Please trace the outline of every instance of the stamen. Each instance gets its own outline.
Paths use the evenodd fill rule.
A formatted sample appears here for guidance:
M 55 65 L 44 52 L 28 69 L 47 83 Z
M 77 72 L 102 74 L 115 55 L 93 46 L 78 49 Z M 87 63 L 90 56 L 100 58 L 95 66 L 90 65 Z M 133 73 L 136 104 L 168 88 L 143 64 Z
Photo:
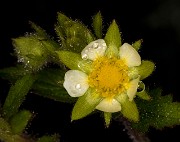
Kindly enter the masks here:
M 114 95 L 121 93 L 126 90 L 127 86 L 128 82 L 129 84 L 128 68 L 124 62 L 125 61 L 115 58 L 100 57 L 93 62 L 93 70 L 90 74 L 88 78 L 90 86 L 96 88 L 97 91 L 104 97 L 114 97 Z

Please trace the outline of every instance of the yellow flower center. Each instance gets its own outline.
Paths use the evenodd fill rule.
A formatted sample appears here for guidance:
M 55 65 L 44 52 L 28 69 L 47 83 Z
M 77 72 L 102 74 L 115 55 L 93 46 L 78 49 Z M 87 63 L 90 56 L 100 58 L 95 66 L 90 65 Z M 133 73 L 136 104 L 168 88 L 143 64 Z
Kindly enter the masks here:
M 122 93 L 126 90 L 129 83 L 128 68 L 128 67 L 124 62 L 123 60 L 115 58 L 100 57 L 93 62 L 93 69 L 91 73 L 90 73 L 88 77 L 89 85 L 97 90 L 102 96 L 103 97 L 107 97 L 111 98 L 118 94 Z

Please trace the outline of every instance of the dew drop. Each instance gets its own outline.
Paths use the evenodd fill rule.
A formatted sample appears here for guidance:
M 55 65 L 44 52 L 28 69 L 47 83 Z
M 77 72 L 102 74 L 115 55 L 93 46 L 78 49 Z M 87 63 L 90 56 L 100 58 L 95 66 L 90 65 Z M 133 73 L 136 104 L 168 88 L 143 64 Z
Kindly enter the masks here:
M 19 59 L 18 57 L 18 62 L 22 63 L 23 61 L 24 63 L 24 58 L 20 57 Z
M 106 43 L 102 43 L 102 46 L 105 47 L 106 47 Z
M 98 43 L 95 43 L 91 46 L 95 49 L 99 48 L 98 47 Z
M 85 50 L 85 53 L 88 53 L 89 50 Z
M 83 54 L 82 57 L 82 59 L 87 60 L 88 57 L 87 54 Z
M 80 84 L 76 84 L 75 88 L 77 89 L 81 89 L 81 85 Z

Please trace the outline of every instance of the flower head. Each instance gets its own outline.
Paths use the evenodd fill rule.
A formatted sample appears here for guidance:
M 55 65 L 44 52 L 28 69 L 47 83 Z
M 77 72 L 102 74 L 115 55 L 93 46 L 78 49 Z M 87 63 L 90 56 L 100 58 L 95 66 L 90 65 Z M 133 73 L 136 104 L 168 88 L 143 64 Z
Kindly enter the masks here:
M 81 52 L 81 56 L 83 60 L 90 60 L 92 68 L 91 72 L 87 74 L 82 71 L 76 70 L 68 70 L 65 76 L 64 86 L 70 96 L 75 97 L 79 97 L 85 94 L 87 90 L 92 88 L 102 99 L 95 108 L 105 112 L 116 112 L 121 110 L 121 103 L 115 98 L 119 95 L 127 95 L 131 102 L 135 96 L 138 87 L 139 77 L 137 74 L 137 78 L 133 78 L 130 76 L 130 72 L 129 68 L 141 65 L 141 59 L 138 53 L 132 46 L 125 42 L 119 49 L 119 57 L 110 57 L 106 56 L 106 52 L 107 46 L 103 39 L 99 39 L 92 42 L 87 45 Z
M 59 51 L 58 54 L 61 60 L 65 65 L 71 69 L 65 73 L 65 76 L 63 85 L 66 90 L 71 97 L 79 97 L 73 109 L 72 114 L 72 120 L 76 120 L 84 117 L 91 113 L 94 109 L 99 110 L 105 113 L 105 117 L 108 116 L 108 120 L 110 115 L 106 115 L 117 112 L 121 112 L 124 116 L 131 120 L 135 121 L 139 121 L 139 114 L 134 99 L 136 96 L 138 87 L 142 84 L 141 80 L 145 78 L 151 74 L 154 67 L 152 62 L 148 61 L 141 61 L 141 57 L 135 47 L 127 43 L 121 44 L 119 31 L 117 26 L 115 22 L 113 22 L 110 27 L 104 39 L 99 39 L 92 41 L 82 50 L 80 55 L 69 51 Z M 145 99 L 149 98 L 147 94 L 143 93 L 144 89 L 144 85 L 141 85 L 143 90 L 139 96 Z

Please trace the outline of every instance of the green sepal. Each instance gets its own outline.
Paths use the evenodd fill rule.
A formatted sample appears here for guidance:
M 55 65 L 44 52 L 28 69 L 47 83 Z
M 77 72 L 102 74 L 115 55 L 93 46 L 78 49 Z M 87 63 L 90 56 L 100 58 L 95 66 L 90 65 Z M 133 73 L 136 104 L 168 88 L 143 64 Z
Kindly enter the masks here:
M 15 84 L 14 84 L 11 86 L 7 96 L 5 102 L 3 106 L 3 116 L 7 119 L 8 119 L 12 116 L 18 112 L 19 108 L 23 101 L 24 101 L 25 97 L 29 91 L 31 89 L 32 85 L 36 79 L 36 76 L 31 74 L 26 74 L 28 75 L 25 75 L 21 78 L 16 81 Z
M 135 79 L 139 77 L 139 73 L 138 72 L 137 67 L 130 67 L 128 72 L 128 76 L 129 76 L 131 80 Z
M 86 73 L 89 73 L 90 72 L 92 68 L 91 67 L 91 62 L 87 60 L 83 60 L 79 54 L 68 51 L 59 51 L 55 52 L 57 53 L 59 57 L 61 62 L 67 66 L 69 68 L 73 70 L 80 70 Z
M 22 110 L 17 113 L 10 119 L 10 123 L 13 135 L 14 134 L 20 134 L 18 135 L 22 134 L 25 129 L 25 127 L 26 129 L 29 122 L 32 117 L 32 113 L 30 111 L 26 110 Z
M 135 102 L 134 103 L 134 99 L 133 101 L 129 101 L 128 96 L 125 94 L 121 94 L 116 97 L 117 101 L 121 104 L 121 112 L 123 115 L 125 117 L 131 121 L 136 122 L 140 121 L 139 120 L 139 114 L 138 109 Z
M 144 100 L 150 100 L 151 98 L 148 94 L 146 90 L 139 92 L 136 93 L 137 96 Z
M 142 39 L 136 41 L 131 45 L 138 51 L 141 47 L 141 45 L 143 41 Z
M 73 108 L 71 118 L 72 122 L 73 120 L 77 120 L 85 117 L 95 110 L 95 107 L 99 104 L 102 99 L 97 93 L 94 89 L 89 88 L 85 94 L 83 96 L 79 97 Z
M 107 112 L 103 112 L 104 114 L 104 118 L 106 127 L 108 128 L 111 122 L 112 114 L 112 113 Z
M 118 50 L 121 45 L 122 45 L 121 40 L 121 35 L 119 30 L 118 25 L 117 25 L 115 20 L 113 20 L 107 31 L 106 36 L 105 34 L 105 38 L 104 38 L 108 48 L 107 47 L 106 54 L 109 57 L 119 57 L 119 50 Z
M 97 13 L 97 14 L 93 16 L 93 29 L 97 38 L 101 39 L 102 37 L 102 16 L 100 12 Z
M 138 73 L 140 76 L 140 80 L 142 80 L 146 78 L 152 74 L 152 73 L 155 69 L 155 64 L 151 61 L 147 60 L 143 60 L 140 66 L 136 67 L 137 71 L 138 69 Z

